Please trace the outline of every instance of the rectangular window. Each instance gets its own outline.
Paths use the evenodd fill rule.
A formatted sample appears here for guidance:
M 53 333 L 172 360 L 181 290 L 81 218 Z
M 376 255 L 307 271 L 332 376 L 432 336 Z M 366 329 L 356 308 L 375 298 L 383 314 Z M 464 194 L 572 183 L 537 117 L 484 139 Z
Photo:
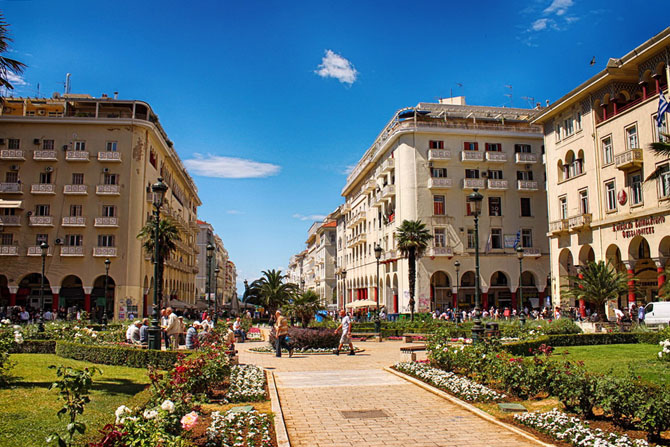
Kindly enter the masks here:
M 469 151 L 478 151 L 478 143 L 476 142 L 464 142 L 464 150 Z
M 74 141 L 73 151 L 85 151 L 86 149 L 86 142 L 84 141 Z
M 102 208 L 102 216 L 105 217 L 116 217 L 116 206 L 112 205 L 103 205 Z
M 660 130 L 656 120 L 657 114 L 652 115 L 652 127 L 654 135 L 654 141 L 659 142 L 667 142 L 670 138 L 666 136 L 669 132 L 668 131 L 668 118 L 664 119 L 660 128 Z
M 639 148 L 637 130 L 636 124 L 632 126 L 627 128 L 626 127 L 625 131 L 627 146 L 628 150 L 632 149 Z
M 42 140 L 42 149 L 45 150 L 54 150 L 55 144 L 54 146 L 54 141 L 53 139 L 45 140 Z
M 489 179 L 492 179 L 499 180 L 503 179 L 503 171 L 501 170 L 488 170 L 487 173 Z
M 445 196 L 443 195 L 435 195 L 434 197 L 433 195 L 434 207 L 434 215 L 444 215 L 445 213 Z
M 444 141 L 438 140 L 430 140 L 429 143 L 429 148 L 432 149 L 444 149 Z
M 588 191 L 588 189 L 584 189 L 579 191 L 580 205 L 580 212 L 581 214 L 585 214 L 589 213 Z
M 8 140 L 8 149 L 11 149 L 16 150 L 20 149 L 20 141 L 19 139 L 15 139 L 11 138 L 9 139 Z
M 555 134 L 556 142 L 559 142 L 561 139 L 561 128 L 560 124 L 557 124 L 555 127 Z
M 630 176 L 630 199 L 631 205 L 638 205 L 643 203 L 642 188 L 642 175 L 639 173 Z
M 72 176 L 72 184 L 75 185 L 83 185 L 84 183 L 84 174 L 82 173 L 73 173 Z
M 533 179 L 533 171 L 517 171 L 517 180 L 528 181 L 532 181 Z
M 6 183 L 18 183 L 18 172 L 12 171 L 7 171 L 5 175 Z
M 50 184 L 51 182 L 51 172 L 41 172 L 39 175 L 39 183 L 42 184 Z
M 525 144 L 515 144 L 515 153 L 531 153 L 531 145 Z
M 564 196 L 559 198 L 559 213 L 560 219 L 567 219 L 568 212 L 567 201 L 567 197 Z
M 603 162 L 604 166 L 610 164 L 614 162 L 614 155 L 611 137 L 608 136 L 602 140 Z
M 616 210 L 617 206 L 616 197 L 616 190 L 615 181 L 613 180 L 605 183 L 606 199 L 606 203 L 607 211 L 612 211 Z
M 465 172 L 465 178 L 471 179 L 475 179 L 479 178 L 479 170 L 477 169 L 466 169 Z
M 107 185 L 117 185 L 119 184 L 118 180 L 119 176 L 118 174 L 104 174 L 104 184 Z
M 116 152 L 117 150 L 117 142 L 115 141 L 110 141 L 106 142 L 106 151 L 111 152 Z
M 36 237 L 36 245 L 39 246 L 42 242 L 47 243 L 48 243 L 48 234 L 37 234 Z
M 498 228 L 492 228 L 491 230 L 490 241 L 490 245 L 491 249 L 502 249 L 502 229 Z
M 50 216 L 50 205 L 46 204 L 40 204 L 35 206 L 35 215 L 38 216 Z
M 13 234 L 11 233 L 0 233 L 0 245 L 6 246 L 11 245 L 13 245 Z
M 670 198 L 670 165 L 666 163 L 666 164 L 659 166 L 658 170 L 660 174 L 658 178 L 659 194 L 660 198 Z
M 445 247 L 445 230 L 442 228 L 435 228 L 434 231 L 434 246 L 437 247 Z
M 69 216 L 72 217 L 81 217 L 82 215 L 82 209 L 83 211 L 82 205 L 70 205 L 70 212 Z
M 498 152 L 502 151 L 501 144 L 499 143 L 486 143 L 485 145 L 486 151 L 489 151 Z
M 521 216 L 524 217 L 532 217 L 531 203 L 531 199 L 527 197 L 521 197 L 520 200 L 520 204 Z
M 67 246 L 71 247 L 78 246 L 82 246 L 83 244 L 83 235 L 79 234 L 68 234 L 70 235 L 65 235 L 64 241 L 64 245 Z
M 489 211 L 489 216 L 502 216 L 501 203 L 501 198 L 499 197 L 489 197 L 488 199 Z
M 521 241 L 522 247 L 527 248 L 533 247 L 532 229 L 522 229 L 521 232 Z
M 582 114 L 581 112 L 577 112 L 575 118 L 576 130 L 578 131 L 582 130 Z
M 573 122 L 572 118 L 569 118 L 564 121 L 565 131 L 566 136 L 569 136 L 573 134 L 574 132 Z
M 445 168 L 431 168 L 431 177 L 436 178 L 446 178 L 447 176 L 447 169 Z
M 115 245 L 115 236 L 113 235 L 98 235 L 98 247 L 114 247 Z
M 467 248 L 470 249 L 474 249 L 476 248 L 475 239 L 475 230 L 471 228 L 468 228 L 467 233 Z

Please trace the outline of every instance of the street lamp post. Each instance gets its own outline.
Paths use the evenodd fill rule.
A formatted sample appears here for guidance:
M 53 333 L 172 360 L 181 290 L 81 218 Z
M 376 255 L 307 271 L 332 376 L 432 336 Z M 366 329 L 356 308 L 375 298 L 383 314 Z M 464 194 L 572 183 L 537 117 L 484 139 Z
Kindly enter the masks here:
M 160 210 L 168 187 L 159 176 L 157 183 L 152 184 L 151 189 L 153 193 L 154 217 L 155 223 L 154 246 L 154 278 L 153 309 L 151 325 L 147 331 L 149 349 L 161 350 L 161 332 L 159 326 L 158 294 L 159 282 L 159 266 L 160 244 L 159 232 Z
M 523 266 L 522 266 L 524 254 L 524 249 L 522 246 L 518 246 L 516 250 L 519 261 L 519 300 L 518 309 L 520 322 L 521 326 L 525 324 L 525 314 L 523 310 L 523 299 L 522 278 Z
M 343 269 L 341 273 L 343 281 L 343 294 L 344 292 L 343 301 L 343 308 L 346 308 L 347 301 L 346 280 L 347 273 L 346 269 Z
M 211 301 L 210 297 L 211 291 L 211 261 L 215 248 L 210 242 L 206 247 L 207 268 L 206 270 L 207 274 L 206 289 L 208 313 L 211 315 Z
M 456 272 L 456 302 L 454 306 L 454 307 L 455 318 L 457 322 L 459 319 L 457 314 L 459 297 L 459 289 L 460 277 L 459 275 L 460 263 L 457 259 L 454 264 L 454 265 Z
M 374 249 L 376 261 L 376 288 L 377 314 L 379 315 L 380 308 L 379 303 L 379 272 L 380 260 L 382 253 L 382 249 L 380 245 L 378 244 L 377 243 Z
M 42 272 L 41 276 L 40 297 L 40 305 L 41 307 L 39 327 L 38 328 L 39 332 L 44 332 L 44 326 L 43 322 L 42 313 L 44 309 L 44 297 L 43 299 L 44 289 L 45 267 L 46 258 L 48 254 L 49 245 L 43 241 L 40 245 L 42 261 Z M 53 309 L 53 303 L 52 306 Z
M 215 286 L 214 297 L 215 303 L 214 310 L 214 317 L 213 317 L 215 324 L 217 323 L 218 319 L 218 276 L 220 272 L 220 268 L 217 266 L 214 271 L 215 273 Z
M 109 270 L 111 263 L 110 259 L 106 258 L 104 262 L 105 266 L 105 271 L 104 294 L 104 303 L 102 319 L 102 323 L 105 328 L 108 322 L 107 309 L 108 287 Z
M 473 343 L 477 343 L 481 337 L 484 329 L 481 324 L 480 313 L 480 271 L 479 248 L 479 216 L 483 199 L 483 195 L 475 188 L 471 194 L 469 194 L 467 199 L 473 206 L 471 210 L 470 210 L 474 217 L 475 231 L 475 266 L 476 270 L 475 293 L 475 317 L 472 332 Z

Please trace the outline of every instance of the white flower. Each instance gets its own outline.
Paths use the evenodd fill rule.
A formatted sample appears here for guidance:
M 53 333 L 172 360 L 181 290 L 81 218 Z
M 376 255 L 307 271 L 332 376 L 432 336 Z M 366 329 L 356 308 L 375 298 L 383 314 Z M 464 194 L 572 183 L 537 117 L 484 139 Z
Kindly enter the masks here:
M 662 358 L 663 356 L 663 352 L 659 352 L 658 355 L 659 358 Z
M 158 412 L 155 410 L 145 410 L 143 414 L 143 417 L 146 419 L 153 419 L 158 416 Z
M 15 330 L 19 330 L 20 332 L 21 328 L 19 325 L 14 325 L 13 328 Z
M 4 319 L 0 321 L 3 324 L 7 325 L 11 324 L 11 321 L 8 319 Z
M 169 400 L 165 400 L 161 405 L 161 409 L 168 412 L 169 413 L 173 413 L 175 408 L 174 404 L 173 402 Z
M 121 423 L 125 420 L 124 415 L 127 414 L 131 413 L 131 409 L 124 405 L 120 405 L 115 412 L 116 419 L 116 423 Z

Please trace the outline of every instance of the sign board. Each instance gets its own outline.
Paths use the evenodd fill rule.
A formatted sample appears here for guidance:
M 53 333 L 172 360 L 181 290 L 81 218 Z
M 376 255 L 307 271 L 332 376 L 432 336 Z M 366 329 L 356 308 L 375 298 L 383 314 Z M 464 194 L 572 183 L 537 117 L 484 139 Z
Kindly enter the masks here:
M 125 305 L 122 304 L 119 309 L 118 316 L 119 320 L 125 320 L 126 318 L 126 309 Z
M 623 239 L 632 238 L 638 235 L 647 235 L 655 233 L 655 227 L 665 223 L 665 216 L 653 216 L 632 220 L 612 224 L 612 231 L 615 233 L 620 233 Z
M 505 234 L 504 237 L 504 248 L 516 248 L 514 247 L 516 240 L 516 235 L 514 234 Z

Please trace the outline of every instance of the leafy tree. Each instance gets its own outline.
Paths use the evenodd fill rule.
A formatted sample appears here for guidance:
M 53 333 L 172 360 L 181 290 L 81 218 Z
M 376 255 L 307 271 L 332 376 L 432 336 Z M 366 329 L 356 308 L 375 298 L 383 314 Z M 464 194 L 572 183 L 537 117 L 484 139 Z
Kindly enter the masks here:
M 300 320 L 303 328 L 307 328 L 310 322 L 319 310 L 323 310 L 324 308 L 321 303 L 321 297 L 311 290 L 307 290 L 293 297 L 293 302 L 286 305 L 285 306 L 286 311 L 289 316 L 293 316 L 299 320 Z
M 618 271 L 610 264 L 603 261 L 591 262 L 581 269 L 581 276 L 569 276 L 569 285 L 562 287 L 562 294 L 576 300 L 583 299 L 587 302 L 594 305 L 601 319 L 605 318 L 605 307 L 608 300 L 617 299 L 621 295 L 627 293 L 628 289 L 628 278 L 627 273 Z
M 650 143 L 649 147 L 650 151 L 656 156 L 662 158 L 666 158 L 670 157 L 670 134 L 662 133 L 660 134 L 664 137 L 662 141 Z M 647 178 L 644 182 L 651 182 L 656 180 L 660 178 L 664 171 L 663 172 L 664 165 L 659 165 Z
M 411 316 L 411 320 L 414 321 L 414 316 L 416 272 L 416 259 L 421 257 L 427 248 L 432 236 L 423 223 L 419 220 L 412 221 L 404 220 L 397 230 L 396 235 L 397 245 L 402 255 L 408 257 L 408 273 L 410 298 L 409 303 Z
M 176 249 L 176 242 L 181 240 L 180 232 L 174 220 L 168 217 L 165 217 L 159 220 L 158 231 L 158 237 L 160 249 L 158 263 L 158 269 L 159 299 L 162 300 L 162 291 L 164 263 Z M 151 216 L 146 223 L 141 229 L 137 236 L 138 239 L 142 240 L 145 251 L 151 256 L 152 262 L 155 262 L 155 217 Z
M 11 49 L 9 44 L 12 40 L 9 36 L 9 26 L 5 20 L 1 12 L 0 14 L 0 86 L 10 90 L 14 88 L 9 79 L 11 74 L 19 75 L 19 74 L 23 73 L 26 64 L 5 56 L 6 53 Z
M 277 309 L 288 303 L 297 291 L 297 285 L 285 282 L 285 277 L 280 270 L 272 270 L 262 272 L 262 277 L 254 281 L 249 287 L 247 295 L 249 302 L 253 302 L 250 298 L 255 297 L 259 302 L 262 305 L 272 313 Z

